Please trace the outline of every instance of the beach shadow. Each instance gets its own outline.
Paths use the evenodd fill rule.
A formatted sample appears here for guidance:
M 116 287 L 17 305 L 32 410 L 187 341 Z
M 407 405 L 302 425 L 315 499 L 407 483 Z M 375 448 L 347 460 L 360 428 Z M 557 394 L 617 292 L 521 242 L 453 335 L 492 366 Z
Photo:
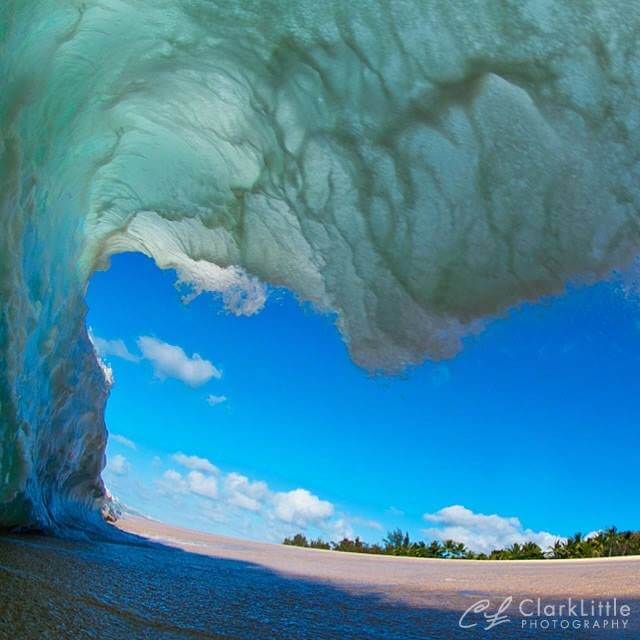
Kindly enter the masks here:
M 638 638 L 638 626 L 625 630 L 522 630 L 518 619 L 486 631 L 479 626 L 469 629 L 459 628 L 460 611 L 405 605 L 388 599 L 382 590 L 356 591 L 324 582 L 281 574 L 255 563 L 196 554 L 123 532 L 107 541 L 81 541 L 30 535 L 0 537 L 0 639 L 15 640 L 42 638 L 98 638 L 102 640 L 159 640 L 195 638 L 249 640 L 433 640 L 488 638 L 545 638 L 549 639 L 600 638 Z M 632 610 L 637 611 L 640 603 L 632 603 Z

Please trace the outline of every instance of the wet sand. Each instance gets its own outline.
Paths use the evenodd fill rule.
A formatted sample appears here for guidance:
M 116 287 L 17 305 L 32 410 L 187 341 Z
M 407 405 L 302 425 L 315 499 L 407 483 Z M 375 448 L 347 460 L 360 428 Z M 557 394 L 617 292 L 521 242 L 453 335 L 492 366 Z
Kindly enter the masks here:
M 470 638 L 566 638 L 640 638 L 640 558 L 569 561 L 482 562 L 381 557 L 293 548 L 245 541 L 199 533 L 130 516 L 118 524 L 113 542 L 77 541 L 34 536 L 0 536 L 0 640 L 44 639 L 163 640 L 194 638 L 253 640 L 442 640 Z M 604 600 L 615 597 L 633 609 L 627 628 L 564 630 L 522 629 L 517 612 L 509 610 L 510 621 L 486 632 L 480 624 L 470 629 L 459 628 L 460 613 L 482 597 L 489 597 L 493 609 L 507 595 L 560 602 L 568 597 Z
M 242 540 L 203 533 L 135 517 L 129 517 L 117 523 L 121 529 L 189 552 L 222 558 L 252 562 L 286 576 L 302 577 L 329 583 L 354 592 L 362 590 L 374 591 L 386 599 L 413 606 L 434 606 L 465 610 L 469 605 L 469 598 L 514 596 L 551 598 L 640 599 L 640 556 L 628 558 L 524 561 L 480 561 L 409 558 L 369 555 L 300 548 Z

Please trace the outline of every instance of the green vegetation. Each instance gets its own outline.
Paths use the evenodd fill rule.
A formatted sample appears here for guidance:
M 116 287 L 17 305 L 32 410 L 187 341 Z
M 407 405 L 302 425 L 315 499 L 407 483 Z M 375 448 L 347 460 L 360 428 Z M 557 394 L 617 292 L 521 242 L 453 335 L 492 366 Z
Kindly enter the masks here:
M 283 541 L 285 545 L 360 553 L 431 558 L 508 560 L 521 559 L 552 559 L 585 558 L 640 555 L 640 531 L 619 531 L 613 527 L 586 538 L 579 532 L 565 540 L 557 540 L 550 550 L 544 551 L 535 542 L 516 543 L 505 549 L 494 550 L 489 554 L 475 553 L 467 549 L 464 544 L 451 540 L 426 542 L 422 541 L 411 541 L 408 533 L 403 533 L 399 528 L 389 532 L 380 544 L 368 544 L 357 537 L 353 540 L 345 538 L 337 542 L 326 542 L 320 539 L 308 540 L 301 532 Z
M 325 542 L 320 539 L 308 541 L 306 537 L 302 534 L 299 533 L 291 538 L 285 538 L 283 542 L 284 545 L 303 547 L 310 548 L 324 549 L 328 550 L 331 549 L 331 545 L 327 542 Z

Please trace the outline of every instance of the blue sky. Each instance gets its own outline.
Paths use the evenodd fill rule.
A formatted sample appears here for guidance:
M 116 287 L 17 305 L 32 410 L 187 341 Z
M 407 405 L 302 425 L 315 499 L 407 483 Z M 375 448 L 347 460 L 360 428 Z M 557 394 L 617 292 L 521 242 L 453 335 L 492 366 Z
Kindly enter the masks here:
M 184 305 L 172 271 L 162 271 L 141 254 L 116 255 L 109 271 L 95 274 L 88 291 L 89 325 L 116 379 L 106 414 L 111 434 L 106 484 L 127 504 L 157 518 L 214 532 L 270 540 L 301 530 L 331 538 L 348 532 L 375 541 L 396 525 L 418 537 L 453 536 L 481 549 L 529 537 L 587 532 L 613 524 L 623 528 L 639 528 L 635 472 L 640 462 L 638 420 L 640 339 L 638 301 L 618 282 L 572 288 L 565 296 L 522 307 L 490 323 L 451 361 L 424 364 L 396 377 L 371 376 L 353 364 L 330 315 L 321 315 L 286 292 L 272 289 L 264 311 L 248 318 L 229 315 L 212 295 L 202 295 Z

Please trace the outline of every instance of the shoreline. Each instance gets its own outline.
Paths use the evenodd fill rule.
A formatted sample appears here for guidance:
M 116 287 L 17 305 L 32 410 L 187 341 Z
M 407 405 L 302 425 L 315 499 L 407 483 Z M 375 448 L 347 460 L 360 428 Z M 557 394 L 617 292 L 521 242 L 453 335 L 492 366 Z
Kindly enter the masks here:
M 574 636 L 570 630 L 532 625 L 552 624 L 558 615 L 565 624 L 577 623 L 581 637 L 609 637 L 614 624 L 623 637 L 637 637 L 640 632 L 640 558 L 557 561 L 468 561 L 368 555 L 292 547 L 207 534 L 136 517 L 127 517 L 111 530 L 109 539 L 71 539 L 33 534 L 0 536 L 0 590 L 4 606 L 0 621 L 0 638 L 98 638 L 106 640 L 183 640 L 321 640 L 412 640 L 479 637 L 460 627 L 462 620 L 484 637 L 508 640 L 519 637 L 561 640 Z M 485 635 L 494 614 L 507 611 L 505 624 Z M 629 610 L 631 615 L 599 614 L 613 603 L 614 611 Z
M 264 545 L 270 548 L 281 548 L 298 549 L 306 552 L 354 557 L 382 559 L 394 561 L 427 562 L 449 562 L 484 565 L 489 564 L 562 564 L 566 563 L 619 562 L 640 562 L 640 555 L 633 555 L 585 558 L 543 559 L 477 559 L 461 558 L 451 559 L 447 558 L 404 556 L 396 556 L 389 554 L 360 553 L 348 551 L 336 551 L 329 549 L 321 549 L 310 547 L 301 547 L 274 542 L 237 538 L 220 534 L 214 534 L 178 525 L 167 523 L 142 516 L 125 515 L 113 524 L 114 527 L 126 533 L 134 533 L 133 528 L 128 527 L 125 522 L 133 520 L 150 523 L 149 530 L 156 526 L 168 527 L 176 531 L 182 531 L 189 535 L 199 535 L 215 539 L 224 540 L 234 543 L 247 543 L 258 545 Z M 158 537 L 152 539 L 159 542 L 164 541 L 171 547 L 171 540 Z M 136 535 L 143 535 L 136 531 Z
M 115 524 L 118 529 L 176 549 L 208 557 L 247 562 L 286 576 L 312 580 L 335 585 L 353 592 L 376 592 L 386 599 L 416 606 L 432 606 L 445 609 L 462 610 L 479 597 L 530 596 L 554 599 L 575 598 L 614 598 L 640 599 L 640 556 L 554 560 L 462 560 L 389 556 L 303 548 L 265 542 L 257 542 L 210 534 L 133 516 L 126 516 Z

